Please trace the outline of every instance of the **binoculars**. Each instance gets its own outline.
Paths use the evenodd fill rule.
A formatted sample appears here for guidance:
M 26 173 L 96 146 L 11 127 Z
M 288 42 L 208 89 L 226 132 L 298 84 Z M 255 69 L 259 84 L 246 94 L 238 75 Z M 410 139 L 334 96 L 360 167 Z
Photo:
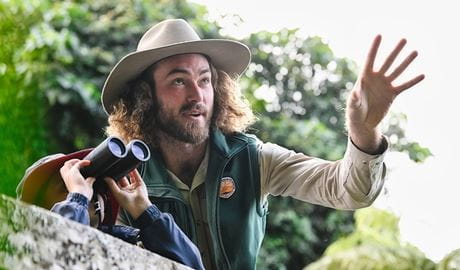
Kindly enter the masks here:
M 150 151 L 147 145 L 142 140 L 133 140 L 128 143 L 130 144 L 125 145 L 122 140 L 114 136 L 110 136 L 102 142 L 82 159 L 92 161 L 88 166 L 81 168 L 80 172 L 85 178 L 89 177 L 102 178 L 107 176 L 113 178 L 116 182 L 125 176 L 142 162 L 144 162 L 150 159 Z

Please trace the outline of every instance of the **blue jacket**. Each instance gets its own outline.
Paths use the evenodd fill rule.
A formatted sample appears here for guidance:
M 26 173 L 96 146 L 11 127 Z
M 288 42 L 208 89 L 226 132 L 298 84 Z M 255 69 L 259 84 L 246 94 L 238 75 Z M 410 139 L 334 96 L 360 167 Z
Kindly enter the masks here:
M 107 226 L 100 226 L 99 229 L 114 236 L 131 243 L 135 243 L 140 240 L 146 249 L 183 264 L 196 269 L 204 269 L 199 251 L 193 243 L 180 229 L 174 221 L 171 215 L 161 212 L 155 205 L 151 205 L 135 222 L 137 229 L 132 227 L 119 225 Z M 89 225 L 88 199 L 83 195 L 78 193 L 69 193 L 66 200 L 55 204 L 50 210 L 72 220 L 82 224 Z

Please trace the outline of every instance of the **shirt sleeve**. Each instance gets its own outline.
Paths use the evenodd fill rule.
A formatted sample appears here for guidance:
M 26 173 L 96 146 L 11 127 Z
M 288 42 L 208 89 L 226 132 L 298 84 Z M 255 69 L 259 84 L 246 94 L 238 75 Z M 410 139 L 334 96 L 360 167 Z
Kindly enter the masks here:
M 89 225 L 90 221 L 88 209 L 89 201 L 85 196 L 79 193 L 69 193 L 64 201 L 56 203 L 51 209 L 51 211 L 71 220 L 78 222 L 82 224 Z
M 140 230 L 140 239 L 146 249 L 181 263 L 195 269 L 204 269 L 203 263 L 198 249 L 195 245 L 181 230 L 174 221 L 172 216 L 166 213 L 162 213 L 155 205 L 150 205 L 136 221 L 136 225 Z
M 383 186 L 386 170 L 383 159 L 388 147 L 388 141 L 384 137 L 385 151 L 380 155 L 369 155 L 358 149 L 349 138 L 346 152 L 343 159 L 336 161 L 328 161 L 292 151 L 278 145 L 270 143 L 261 143 L 259 147 L 259 156 L 261 183 L 261 190 L 262 202 L 267 199 L 268 194 L 276 196 L 289 196 L 307 202 L 337 209 L 350 210 L 369 206 L 377 197 Z

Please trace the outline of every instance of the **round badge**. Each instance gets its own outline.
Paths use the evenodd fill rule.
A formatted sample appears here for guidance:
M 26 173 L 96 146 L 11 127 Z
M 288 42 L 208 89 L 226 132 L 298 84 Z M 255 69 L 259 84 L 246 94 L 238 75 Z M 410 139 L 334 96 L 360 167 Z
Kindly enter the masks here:
M 235 183 L 233 179 L 230 177 L 225 177 L 221 179 L 219 197 L 222 198 L 226 199 L 232 196 L 234 193 L 236 189 Z

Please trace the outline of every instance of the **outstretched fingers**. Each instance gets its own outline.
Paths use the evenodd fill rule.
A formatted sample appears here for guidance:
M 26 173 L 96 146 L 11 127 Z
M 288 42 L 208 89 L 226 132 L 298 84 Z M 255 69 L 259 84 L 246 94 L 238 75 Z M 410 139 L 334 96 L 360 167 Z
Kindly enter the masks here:
M 395 80 L 412 62 L 417 56 L 418 55 L 417 51 L 413 51 L 409 56 L 407 56 L 405 60 L 387 77 L 392 81 Z
M 406 82 L 394 88 L 397 93 L 398 94 L 409 88 L 410 88 L 415 85 L 421 81 L 425 78 L 425 75 L 423 74 L 421 74 Z
M 380 36 L 382 35 L 377 35 L 374 39 L 372 43 L 371 47 L 367 56 L 367 57 L 364 68 L 364 72 L 367 73 L 373 72 L 373 68 L 378 49 L 380 45 L 382 37 Z
M 406 44 L 407 43 L 406 39 L 401 39 L 399 42 L 387 58 L 382 66 L 379 71 L 380 73 L 384 74 L 388 71 L 389 67 L 393 64 L 394 61 Z

